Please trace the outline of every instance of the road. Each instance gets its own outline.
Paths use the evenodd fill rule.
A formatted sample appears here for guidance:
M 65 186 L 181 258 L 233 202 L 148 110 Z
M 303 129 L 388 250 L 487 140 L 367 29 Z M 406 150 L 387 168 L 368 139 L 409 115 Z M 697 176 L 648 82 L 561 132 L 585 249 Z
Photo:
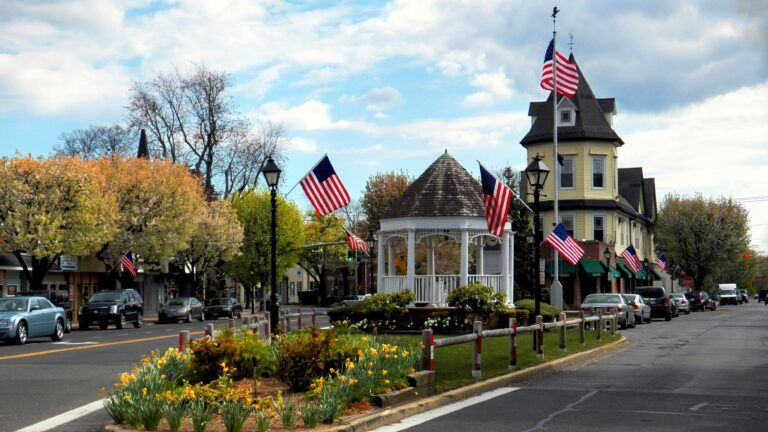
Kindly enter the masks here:
M 0 428 L 0 432 L 15 431 L 97 401 L 105 396 L 104 389 L 110 389 L 118 380 L 119 374 L 130 370 L 142 357 L 158 349 L 164 351 L 170 347 L 177 347 L 179 330 L 190 330 L 193 338 L 201 337 L 206 323 L 213 322 L 215 326 L 226 326 L 226 320 L 216 320 L 203 323 L 156 324 L 147 321 L 142 328 L 136 329 L 130 326 L 120 331 L 111 326 L 106 330 L 71 331 L 62 342 L 51 342 L 50 338 L 31 339 L 26 345 L 20 346 L 0 342 Z M 111 418 L 101 409 L 94 413 L 55 427 L 56 432 L 84 432 L 99 431 Z M 320 325 L 327 325 L 327 320 Z
M 745 305 L 720 307 L 716 312 L 697 312 L 666 322 L 659 320 L 624 332 L 631 343 L 625 351 L 587 366 L 530 381 L 519 388 L 508 388 L 506 393 L 470 406 L 456 404 L 461 408 L 449 413 L 443 411 L 429 421 L 430 413 L 384 428 L 380 432 L 402 430 L 415 432 L 474 431 L 663 431 L 751 431 L 766 430 L 768 423 L 768 307 L 751 302 Z

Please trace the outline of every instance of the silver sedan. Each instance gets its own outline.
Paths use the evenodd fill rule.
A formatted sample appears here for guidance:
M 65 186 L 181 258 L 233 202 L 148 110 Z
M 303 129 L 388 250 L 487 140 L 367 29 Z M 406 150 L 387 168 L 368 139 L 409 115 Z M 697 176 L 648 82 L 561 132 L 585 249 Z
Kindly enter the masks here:
M 633 311 L 634 309 L 635 321 L 636 324 L 641 323 L 652 323 L 651 310 L 651 306 L 645 303 L 641 295 L 634 294 L 621 294 L 630 306 Z
M 621 294 L 606 293 L 604 294 L 589 294 L 583 301 L 579 309 L 587 315 L 594 314 L 600 312 L 610 313 L 615 310 L 618 315 L 618 321 L 622 329 L 626 329 L 629 327 L 635 327 L 634 315 L 629 305 Z

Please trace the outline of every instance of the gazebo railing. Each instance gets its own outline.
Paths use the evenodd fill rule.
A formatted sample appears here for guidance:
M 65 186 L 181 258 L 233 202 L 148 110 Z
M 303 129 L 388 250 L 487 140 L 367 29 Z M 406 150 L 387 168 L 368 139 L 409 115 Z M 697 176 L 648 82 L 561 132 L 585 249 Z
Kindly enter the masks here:
M 469 274 L 468 279 L 469 284 L 479 284 L 493 287 L 497 291 L 501 291 L 503 276 L 501 275 L 475 275 Z
M 416 296 L 416 301 L 421 303 L 425 302 L 440 305 L 446 305 L 448 294 L 460 285 L 460 275 L 417 275 L 414 279 L 414 286 L 412 290 Z M 402 291 L 408 288 L 406 276 L 382 276 L 382 284 L 379 288 L 378 292 L 383 293 L 394 293 Z M 468 275 L 468 283 L 477 283 L 493 287 L 497 291 L 501 291 L 503 275 Z M 512 283 L 512 277 L 510 276 L 510 283 Z

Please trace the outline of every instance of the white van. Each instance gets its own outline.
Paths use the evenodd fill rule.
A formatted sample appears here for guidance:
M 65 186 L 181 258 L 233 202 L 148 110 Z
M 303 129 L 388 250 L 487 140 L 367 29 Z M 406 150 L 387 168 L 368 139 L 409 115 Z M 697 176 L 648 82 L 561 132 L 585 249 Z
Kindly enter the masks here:
M 729 283 L 725 284 L 719 284 L 719 293 L 720 299 L 719 301 L 720 305 L 728 304 L 732 304 L 737 305 L 740 303 L 740 297 L 738 290 L 737 284 L 733 283 Z

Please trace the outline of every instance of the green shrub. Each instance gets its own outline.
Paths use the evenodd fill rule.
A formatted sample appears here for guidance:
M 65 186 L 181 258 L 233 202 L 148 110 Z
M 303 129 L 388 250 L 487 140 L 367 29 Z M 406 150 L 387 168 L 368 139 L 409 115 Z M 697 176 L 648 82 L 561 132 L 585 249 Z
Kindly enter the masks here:
M 180 430 L 183 420 L 186 415 L 186 406 L 184 402 L 176 400 L 172 401 L 168 401 L 165 406 L 163 411 L 163 415 L 171 432 L 177 432 Z
M 232 360 L 232 365 L 238 370 L 242 372 L 235 377 L 247 377 L 245 378 L 273 375 L 276 367 L 276 359 L 274 347 L 258 337 L 260 335 L 249 332 L 244 332 L 236 336 L 235 341 L 240 348 L 239 352 Z
M 311 329 L 295 333 L 279 337 L 276 342 L 277 362 L 276 377 L 282 381 L 288 384 L 292 391 L 302 391 L 307 389 L 314 378 L 322 376 L 325 370 L 325 363 L 329 358 L 332 346 L 336 344 L 336 339 L 331 332 L 321 331 L 317 329 Z
M 206 402 L 202 400 L 193 400 L 189 402 L 188 411 L 193 428 L 194 432 L 204 432 L 212 418 L 213 412 Z
M 321 413 L 319 403 L 315 401 L 305 401 L 301 406 L 300 411 L 302 420 L 306 428 L 312 428 L 316 427 L 320 419 Z
M 448 296 L 447 300 L 449 305 L 457 308 L 463 315 L 463 317 L 472 321 L 478 320 L 487 325 L 495 313 L 499 313 L 506 310 L 506 294 L 503 292 L 497 292 L 493 287 L 477 284 L 472 284 L 460 287 L 452 291 Z
M 529 322 L 530 313 L 527 309 L 517 308 L 519 309 L 509 308 L 502 312 L 498 312 L 495 316 L 496 317 L 495 322 L 497 328 L 501 328 L 508 327 L 510 318 L 516 318 L 517 322 L 519 326 L 526 326 Z
M 296 412 L 297 404 L 291 397 L 283 398 L 282 393 L 278 392 L 276 399 L 273 399 L 273 404 L 275 411 L 283 426 L 289 429 L 294 429 L 296 422 Z
M 257 431 L 260 432 L 268 432 L 269 428 L 272 418 L 272 412 L 268 409 L 260 409 L 255 412 L 254 416 L 256 421 Z
M 351 306 L 344 306 L 332 309 L 329 313 L 332 321 L 341 321 L 353 328 L 369 332 L 384 330 L 403 329 L 411 327 L 411 321 L 408 311 L 408 305 L 415 301 L 415 294 L 406 290 L 398 293 L 388 294 L 375 294 Z
M 558 315 L 563 311 L 547 303 L 540 302 L 540 312 L 545 322 L 553 322 Z M 515 303 L 518 309 L 524 309 L 529 311 L 529 317 L 528 324 L 535 324 L 535 313 L 534 315 L 535 305 L 534 300 L 530 299 L 523 299 L 525 300 L 520 300 Z
M 220 414 L 224 424 L 226 432 L 241 432 L 245 422 L 250 415 L 252 411 L 250 407 L 242 402 L 238 401 L 225 401 L 220 404 Z
M 189 367 L 192 382 L 211 382 L 219 378 L 220 364 L 224 363 L 234 370 L 231 374 L 232 378 L 236 380 L 256 376 L 268 375 L 274 372 L 276 360 L 273 347 L 260 340 L 257 335 L 248 332 L 236 335 L 222 335 L 214 340 L 206 338 L 190 341 L 189 347 L 191 354 L 191 359 Z
M 333 323 L 339 322 L 340 323 L 351 320 L 352 313 L 355 308 L 359 303 L 349 306 L 338 306 L 328 310 L 329 320 Z
M 425 328 L 431 328 L 436 333 L 449 333 L 460 330 L 465 330 L 469 328 L 468 322 L 460 316 L 452 314 L 446 311 L 432 312 L 422 326 Z

